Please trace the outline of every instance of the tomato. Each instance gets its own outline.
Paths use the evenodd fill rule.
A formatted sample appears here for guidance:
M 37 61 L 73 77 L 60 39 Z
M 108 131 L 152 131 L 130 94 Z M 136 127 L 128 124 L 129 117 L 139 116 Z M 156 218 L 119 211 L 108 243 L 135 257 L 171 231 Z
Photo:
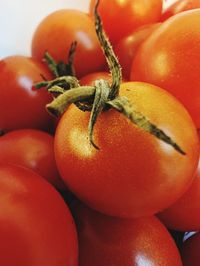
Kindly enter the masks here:
M 51 79 L 52 77 L 45 67 L 37 61 L 31 58 L 22 56 L 12 56 L 1 60 L 0 63 L 0 111 L 0 129 L 6 132 L 11 130 L 23 128 L 31 128 L 44 129 L 46 130 L 53 126 L 53 121 L 52 117 L 48 114 L 45 108 L 46 104 L 50 102 L 52 99 L 51 95 L 44 89 L 37 90 L 33 88 L 34 84 L 43 80 L 41 76 L 42 75 L 48 79 Z
M 32 169 L 56 187 L 60 189 L 64 189 L 65 187 L 62 181 L 59 176 L 56 165 L 53 146 L 54 138 L 50 135 L 44 132 L 38 130 L 26 129 L 21 130 L 16 130 L 8 133 L 1 137 L 0 138 L 0 163 L 10 163 L 20 165 Z
M 168 228 L 177 230 L 182 231 L 192 231 L 199 230 L 200 228 L 200 161 L 199 161 L 197 174 L 192 184 L 187 191 L 180 199 L 167 209 L 160 213 L 158 216 L 161 220 Z
M 108 81 L 108 82 L 112 83 L 112 78 L 110 73 L 108 72 L 94 72 L 96 73 L 91 73 L 85 76 L 80 79 L 80 84 L 83 85 L 92 85 L 90 86 L 94 85 L 94 81 L 96 80 L 103 79 Z
M 183 243 L 182 250 L 181 254 L 182 256 L 183 265 L 186 266 L 199 266 L 200 262 L 200 255 L 199 251 L 200 247 L 200 233 L 197 233 L 188 239 Z
M 121 39 L 114 47 L 114 50 L 119 60 L 120 64 L 122 68 L 123 77 L 129 81 L 132 62 L 136 54 L 137 50 L 143 41 L 148 38 L 153 31 L 161 25 L 161 23 L 153 23 L 155 24 L 150 24 L 143 26 L 142 26 L 130 35 Z
M 200 0 L 178 0 L 169 6 L 163 13 L 161 17 L 161 21 L 163 21 L 167 19 L 172 16 L 176 15 L 176 14 L 184 11 L 193 9 L 198 8 L 200 8 Z
M 161 16 L 162 6 L 162 0 L 122 0 L 124 1 L 118 0 L 101 0 L 99 6 L 99 12 L 102 19 L 104 28 L 110 39 L 113 44 L 117 42 L 122 38 L 132 33 L 137 27 L 150 23 L 157 22 Z M 96 0 L 90 0 L 90 13 L 94 13 L 94 7 L 96 3 Z
M 20 265 L 33 266 L 43 265 L 44 266 L 55 266 L 59 265 L 74 266 L 78 265 L 77 258 L 78 254 L 77 247 L 77 238 L 75 226 L 71 215 L 68 208 L 56 190 L 40 177 L 40 176 L 28 169 L 17 166 L 0 164 L 0 236 L 1 240 L 0 247 L 0 257 L 1 265 L 8 266 Z
M 200 63 L 199 65 L 200 57 L 200 10 L 191 10 L 179 14 L 166 21 L 156 30 L 150 36 L 140 47 L 133 63 L 131 73 L 131 80 L 148 82 L 161 87 L 165 89 L 171 93 L 181 101 L 190 113 L 197 127 L 200 127 L 199 103 L 200 101 Z
M 151 217 L 134 219 L 122 219 L 106 216 L 90 209 L 84 206 L 78 206 L 80 207 L 75 209 L 75 221 L 77 222 L 77 226 L 79 242 L 79 266 L 112 266 L 110 265 L 118 266 L 127 265 L 125 266 L 148 265 L 177 266 L 181 266 L 182 264 L 179 253 L 173 240 L 164 226 L 155 217 Z
M 198 137 L 194 126 L 190 117 L 182 105 L 173 97 L 163 90 L 149 84 L 143 83 L 126 82 L 121 84 L 120 95 L 126 96 L 135 107 L 138 110 L 148 117 L 152 122 L 164 130 L 180 145 L 187 155 L 183 156 L 171 147 L 136 126 L 127 119 L 121 114 L 111 109 L 102 113 L 99 117 L 94 129 L 94 142 L 101 150 L 96 149 L 89 143 L 88 136 L 88 123 L 90 114 L 79 110 L 75 105 L 71 105 L 62 116 L 57 128 L 55 138 L 55 155 L 59 172 L 64 181 L 75 194 L 79 198 L 91 207 L 106 214 L 122 217 L 136 217 L 148 215 L 155 213 L 165 208 L 173 203 L 179 198 L 192 182 L 197 166 L 199 154 Z
M 77 41 L 77 49 L 75 55 L 75 62 L 74 62 L 76 74 L 77 77 L 81 77 L 91 72 L 99 71 L 105 63 L 105 59 L 95 32 L 94 22 L 91 17 L 87 14 L 80 11 L 63 9 L 64 10 L 59 10 L 47 16 L 37 27 L 32 40 L 32 56 L 37 59 L 42 60 L 45 52 L 47 51 L 53 56 L 55 60 L 60 61 L 60 60 L 66 62 L 68 53 L 70 47 L 72 42 Z

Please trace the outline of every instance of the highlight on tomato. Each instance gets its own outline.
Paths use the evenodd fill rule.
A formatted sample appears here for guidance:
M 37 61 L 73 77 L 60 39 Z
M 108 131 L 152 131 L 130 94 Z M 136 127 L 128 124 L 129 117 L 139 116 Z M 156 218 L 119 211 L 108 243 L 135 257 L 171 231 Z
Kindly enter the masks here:
M 120 64 L 122 68 L 122 74 L 124 78 L 128 80 L 130 79 L 130 75 L 132 63 L 135 56 L 137 52 L 137 50 L 140 46 L 151 34 L 151 33 L 161 25 L 161 23 L 151 23 L 153 24 L 148 24 L 140 27 L 137 29 L 131 34 L 123 38 L 114 46 L 114 50 L 116 54 L 118 57 Z
M 9 132 L 4 135 L 0 137 L 0 163 L 10 163 L 23 166 L 31 169 L 36 172 L 57 188 L 61 190 L 65 190 L 66 188 L 64 184 L 59 175 L 56 164 L 55 160 L 54 151 L 53 144 L 54 146 L 54 137 L 47 133 L 39 130 L 27 129 L 23 129 L 19 130 L 16 130 Z
M 111 110 L 103 111 L 98 118 L 94 130 L 94 137 L 95 143 L 99 148 L 98 150 L 91 144 L 88 138 L 88 125 L 90 114 L 82 111 L 74 105 L 70 105 L 62 116 L 58 124 L 55 137 L 55 156 L 60 174 L 66 184 L 75 194 L 80 199 L 91 207 L 103 213 L 120 217 L 139 217 L 153 214 L 166 208 L 176 201 L 187 190 L 193 179 L 197 166 L 199 154 L 199 142 L 196 129 L 189 115 L 183 106 L 173 97 L 164 90 L 146 83 L 134 82 L 122 83 L 120 90 L 119 95 L 128 98 L 133 108 L 140 111 L 153 123 L 168 133 L 182 148 L 187 155 L 182 155 L 172 147 L 135 125 L 117 111 Z
M 199 101 L 200 103 L 200 63 L 199 65 L 200 57 L 200 9 L 193 9 L 195 10 L 186 11 L 176 15 L 167 20 L 156 30 L 150 36 L 140 47 L 132 64 L 131 77 L 131 81 L 141 81 L 150 83 L 161 87 L 167 90 L 183 103 L 195 122 L 197 128 L 200 128 Z
M 11 266 L 16 265 L 29 265 L 36 266 L 40 265 L 47 266 L 63 265 L 70 266 L 78 266 L 78 253 L 77 234 L 73 219 L 67 206 L 56 190 L 40 176 L 28 169 L 17 166 L 5 164 L 0 164 L 0 234 L 1 238 L 0 247 L 0 257 L 1 265 Z
M 122 0 L 124 1 L 118 0 L 101 0 L 99 6 L 99 12 L 102 19 L 104 28 L 112 44 L 116 43 L 122 38 L 132 33 L 134 30 L 143 25 L 159 21 L 161 15 L 163 0 Z M 94 14 L 94 8 L 97 0 L 90 0 L 90 14 Z
M 119 266 L 150 265 L 181 266 L 182 264 L 179 252 L 174 242 L 169 233 L 166 229 L 156 217 L 149 217 L 134 219 L 122 219 L 106 216 L 90 209 L 80 204 L 74 208 L 75 221 L 77 225 L 78 238 L 79 242 L 79 266 L 86 266 L 91 265 L 100 266 L 112 266 L 110 265 Z
M 167 209 L 162 212 L 158 214 L 159 219 L 164 223 L 166 227 L 172 229 L 180 231 L 195 231 L 200 229 L 200 199 L 200 164 L 199 162 L 197 173 L 194 180 L 189 188 L 180 199 Z
M 16 129 L 27 128 L 32 128 L 46 130 L 50 130 L 53 126 L 53 117 L 46 112 L 45 105 L 52 101 L 52 97 L 45 89 L 37 90 L 33 87 L 37 83 L 43 81 L 43 76 L 47 79 L 52 79 L 52 76 L 45 66 L 36 60 L 29 57 L 21 56 L 11 56 L 0 60 L 0 114 L 0 130 L 6 132 Z
M 166 9 L 165 9 L 161 17 L 161 21 L 164 21 L 170 17 L 175 15 L 181 12 L 193 9 L 200 8 L 200 0 L 179 0 L 174 2 Z
M 36 29 L 32 41 L 32 56 L 37 59 L 41 61 L 43 58 L 46 51 L 58 62 L 62 61 L 66 63 L 67 56 L 72 42 L 77 41 L 77 47 L 74 60 L 74 64 L 76 76 L 79 78 L 89 73 L 101 70 L 105 63 L 105 59 L 103 55 L 102 51 L 95 32 L 94 23 L 92 18 L 86 13 L 77 10 L 63 9 L 54 12 L 50 14 L 42 20 Z

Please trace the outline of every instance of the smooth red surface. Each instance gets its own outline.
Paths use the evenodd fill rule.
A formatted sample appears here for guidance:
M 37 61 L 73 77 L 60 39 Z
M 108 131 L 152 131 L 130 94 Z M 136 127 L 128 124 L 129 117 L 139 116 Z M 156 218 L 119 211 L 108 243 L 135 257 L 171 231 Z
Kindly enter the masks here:
M 102 68 L 105 63 L 105 59 L 98 40 L 95 31 L 94 21 L 92 19 L 89 15 L 83 12 L 76 10 L 70 10 L 65 9 L 54 12 L 43 19 L 36 29 L 32 41 L 32 56 L 37 59 L 42 60 L 45 52 L 48 51 L 52 55 L 54 59 L 58 61 L 62 61 L 66 62 L 70 46 L 72 42 L 77 41 L 77 48 L 74 62 L 76 74 L 79 78 L 89 73 L 93 72 L 98 71 Z
M 200 251 L 199 253 L 200 245 L 200 233 L 197 233 L 184 242 L 182 248 L 181 252 L 183 264 L 183 266 L 199 266 L 200 262 Z
M 51 186 L 38 175 L 28 169 L 10 165 L 0 164 L 0 234 L 1 238 L 0 247 L 0 260 L 2 266 L 14 266 L 18 265 L 29 266 L 56 266 L 60 265 L 73 266 L 78 266 L 78 253 L 76 229 L 71 215 L 68 208 L 61 197 L 53 187 Z
M 161 23 L 156 23 L 152 24 L 148 24 L 139 28 L 130 35 L 121 39 L 114 47 L 114 50 L 119 60 L 119 62 L 122 68 L 122 73 L 124 78 L 128 80 L 130 79 L 130 73 L 133 60 L 137 52 L 137 50 L 143 42 L 144 41 L 150 36 L 153 31 L 161 25 Z
M 167 19 L 172 16 L 176 15 L 178 13 L 188 10 L 194 9 L 196 8 L 200 8 L 200 0 L 178 0 L 167 8 L 163 13 L 161 17 L 161 21 L 163 21 Z
M 148 82 L 161 87 L 165 89 L 171 93 L 181 101 L 190 113 L 198 129 L 200 126 L 200 117 L 199 113 L 200 107 L 200 26 L 200 9 L 198 10 L 193 10 L 184 12 L 177 15 L 164 22 L 158 29 L 154 31 L 151 35 L 140 47 L 133 63 L 131 73 L 131 80 Z
M 87 75 L 80 79 L 80 84 L 83 85 L 92 85 L 90 86 L 94 85 L 95 80 L 103 79 L 109 81 L 107 82 L 112 83 L 112 77 L 110 73 L 108 72 L 94 72 L 96 73 L 92 73 Z
M 99 6 L 99 12 L 101 16 L 103 22 L 103 26 L 111 41 L 114 44 L 124 37 L 130 34 L 137 28 L 143 25 L 156 22 L 160 19 L 162 8 L 162 0 L 122 0 L 124 1 L 118 0 L 101 0 Z M 95 5 L 97 0 L 90 0 L 90 13 L 93 14 Z
M 53 136 L 52 136 L 47 133 L 37 130 L 27 129 L 22 130 L 16 130 L 8 133 L 1 137 L 0 138 L 0 163 L 10 163 L 20 165 L 31 169 L 36 172 L 43 177 L 49 182 L 59 189 L 64 189 L 65 187 L 58 173 L 55 160 L 54 153 L 54 147 L 53 149 L 54 140 Z
M 200 229 L 200 164 L 199 162 L 198 170 L 194 180 L 189 188 L 179 200 L 174 204 L 167 209 L 160 213 L 158 216 L 160 219 L 168 228 L 180 231 L 195 231 Z
M 50 80 L 52 77 L 45 67 L 36 60 L 32 59 L 28 57 L 20 56 L 12 56 L 1 60 L 0 63 L 0 123 L 0 130 L 8 131 L 16 129 L 25 128 L 34 128 L 48 130 L 53 126 L 53 120 L 51 116 L 47 113 L 45 107 L 52 99 L 51 95 L 44 89 L 36 90 L 33 86 L 37 83 L 43 81 L 41 75 Z
M 86 207 L 82 206 L 74 210 L 75 214 L 75 220 L 77 224 L 79 243 L 79 266 L 123 266 L 139 266 L 137 265 L 145 266 L 150 265 L 161 266 L 180 266 L 182 265 L 179 253 L 173 240 L 164 226 L 154 217 L 135 219 L 122 219 L 105 216 Z
M 160 88 L 144 83 L 128 82 L 121 85 L 120 95 L 128 97 L 128 98 L 135 108 L 144 114 L 155 124 L 165 131 L 186 152 L 186 156 L 181 155 L 171 147 L 133 124 L 121 114 L 113 110 L 103 112 L 98 118 L 94 131 L 94 141 L 100 150 L 95 149 L 89 142 L 88 137 L 88 131 L 89 113 L 81 111 L 72 104 L 63 115 L 58 125 L 55 137 L 55 153 L 58 169 L 63 179 L 72 191 L 83 201 L 93 208 L 107 214 L 122 217 L 138 217 L 152 214 L 164 209 L 173 203 L 182 195 L 192 182 L 197 166 L 199 154 L 199 145 L 197 133 L 191 119 L 185 109 L 176 99 Z

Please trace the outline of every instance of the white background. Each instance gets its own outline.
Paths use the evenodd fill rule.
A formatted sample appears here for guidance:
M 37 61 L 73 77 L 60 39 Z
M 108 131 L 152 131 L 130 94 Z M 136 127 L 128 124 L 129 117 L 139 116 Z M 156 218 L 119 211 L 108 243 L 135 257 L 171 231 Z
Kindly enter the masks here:
M 43 18 L 47 15 L 55 10 L 63 8 L 74 8 L 86 11 L 88 10 L 90 0 L 0 0 L 0 58 L 15 54 L 28 55 L 30 54 L 30 46 L 32 35 L 36 27 Z M 168 4 L 175 0 L 169 0 L 165 2 Z

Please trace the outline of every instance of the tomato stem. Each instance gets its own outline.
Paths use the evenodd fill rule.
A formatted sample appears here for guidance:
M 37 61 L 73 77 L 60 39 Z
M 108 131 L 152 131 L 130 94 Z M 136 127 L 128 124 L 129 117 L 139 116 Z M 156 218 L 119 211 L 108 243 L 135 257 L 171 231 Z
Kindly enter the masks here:
M 149 121 L 142 113 L 137 110 L 134 110 L 134 107 L 126 97 L 117 97 L 113 100 L 106 103 L 108 104 L 121 113 L 123 113 L 131 122 L 135 124 L 140 128 L 149 133 L 153 135 L 157 138 L 172 146 L 173 148 L 183 155 L 187 154 L 182 150 L 180 146 L 175 143 L 170 137 L 166 135 L 164 131 L 160 129 L 154 124 Z
M 102 21 L 98 13 L 99 0 L 97 0 L 95 7 L 94 13 L 95 17 L 95 27 L 98 38 L 105 56 L 112 76 L 112 81 L 111 88 L 109 96 L 110 100 L 114 99 L 119 93 L 120 83 L 121 85 L 122 76 L 121 67 L 112 47 L 112 46 L 106 34 L 103 29 Z

